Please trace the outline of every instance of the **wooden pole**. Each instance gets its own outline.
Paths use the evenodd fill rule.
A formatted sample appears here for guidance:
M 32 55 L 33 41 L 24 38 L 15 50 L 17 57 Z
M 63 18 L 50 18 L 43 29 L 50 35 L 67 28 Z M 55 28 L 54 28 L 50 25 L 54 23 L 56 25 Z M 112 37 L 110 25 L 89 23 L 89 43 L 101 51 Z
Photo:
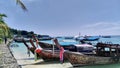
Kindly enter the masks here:
M 103 55 L 106 56 L 105 46 L 104 48 L 103 46 Z
M 30 39 L 30 42 L 33 47 L 36 48 L 34 44 L 32 39 Z
M 118 46 L 120 45 L 116 45 L 116 53 L 118 57 Z
M 110 50 L 110 56 L 112 56 L 111 45 L 109 45 L 110 47 L 109 46 Z
M 61 48 L 60 44 L 59 44 L 57 39 L 56 38 L 54 39 L 53 40 L 58 48 L 61 49 L 60 46 Z
M 37 37 L 36 39 L 35 35 L 32 35 L 33 39 L 36 41 L 37 41 Z
M 54 44 L 54 40 L 53 43 L 53 54 L 54 56 L 54 51 L 55 49 Z
M 96 55 L 98 55 L 98 45 L 97 48 Z
M 29 45 L 26 43 L 24 39 L 22 39 L 23 42 L 28 49 L 30 49 Z

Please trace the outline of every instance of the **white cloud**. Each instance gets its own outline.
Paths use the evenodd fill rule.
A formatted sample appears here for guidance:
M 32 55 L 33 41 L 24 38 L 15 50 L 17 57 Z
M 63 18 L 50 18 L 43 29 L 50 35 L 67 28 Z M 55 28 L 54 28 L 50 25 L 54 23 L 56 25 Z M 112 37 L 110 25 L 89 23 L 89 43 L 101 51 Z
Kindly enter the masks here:
M 31 1 L 29 2 L 35 1 L 37 0 L 21 0 L 24 1 L 28 2 Z
M 41 0 L 21 0 L 21 1 L 29 3 L 28 2 L 32 3 L 31 2 L 43 1 Z
M 88 28 L 97 27 L 108 27 L 112 26 L 115 27 L 120 25 L 120 23 L 118 22 L 97 22 L 99 23 L 95 23 L 84 26 Z
M 92 23 L 91 25 L 91 23 L 82 27 L 81 29 L 83 34 L 87 34 L 90 35 L 88 34 L 93 35 L 109 35 L 107 34 L 111 35 L 115 34 L 114 35 L 120 34 L 120 21 L 116 22 L 102 22 Z

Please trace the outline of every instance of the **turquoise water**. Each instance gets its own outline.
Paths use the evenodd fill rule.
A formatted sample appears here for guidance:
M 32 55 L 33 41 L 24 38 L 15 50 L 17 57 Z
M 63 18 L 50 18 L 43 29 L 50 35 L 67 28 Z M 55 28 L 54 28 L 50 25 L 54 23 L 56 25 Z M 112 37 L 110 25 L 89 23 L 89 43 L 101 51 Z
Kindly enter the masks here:
M 79 42 L 74 41 L 76 40 L 70 39 L 58 39 L 59 44 L 60 42 L 61 47 L 63 45 L 67 45 L 65 46 L 72 44 L 79 44 Z M 43 42 L 53 44 L 54 44 L 53 40 L 49 40 L 45 41 L 40 41 Z
M 27 51 L 29 50 L 25 47 L 24 43 L 21 43 L 13 42 L 9 45 L 18 45 L 18 47 L 10 47 L 10 48 L 14 53 L 14 51 L 22 54 L 26 54 L 27 56 Z M 26 43 L 31 47 L 33 46 L 29 43 Z M 31 52 L 31 54 L 32 54 L 32 53 Z
M 116 36 L 118 37 L 105 38 L 101 38 L 97 41 L 96 41 L 91 42 L 95 45 L 97 42 L 102 42 L 109 43 L 120 44 L 120 36 Z M 27 49 L 23 43 L 20 43 L 14 42 L 9 45 L 17 45 L 20 47 L 11 47 L 11 49 L 14 53 L 14 51 L 22 53 L 22 54 L 26 54 L 27 56 Z M 89 66 L 79 67 L 82 68 L 120 68 L 120 64 L 116 63 L 118 64 L 113 64 L 103 65 L 99 65 Z M 61 43 L 59 44 L 65 44 L 63 45 L 72 44 L 77 44 L 80 42 L 75 42 L 77 41 L 70 39 L 68 40 L 62 39 L 57 40 Z M 53 44 L 53 41 L 51 40 L 49 41 L 41 41 L 44 42 Z M 31 46 L 30 43 L 27 43 L 27 44 Z
M 82 68 L 120 68 L 120 64 L 118 63 L 117 64 L 113 64 L 103 65 L 99 65 L 89 66 L 79 67 Z

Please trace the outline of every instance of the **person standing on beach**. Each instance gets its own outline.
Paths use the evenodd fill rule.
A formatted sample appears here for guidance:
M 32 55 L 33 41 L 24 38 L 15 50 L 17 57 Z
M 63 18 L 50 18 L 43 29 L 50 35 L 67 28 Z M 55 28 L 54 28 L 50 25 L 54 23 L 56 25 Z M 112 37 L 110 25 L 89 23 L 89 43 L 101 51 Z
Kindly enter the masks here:
M 27 53 L 30 58 L 30 50 L 28 49 Z
M 7 43 L 7 37 L 4 38 L 5 44 Z

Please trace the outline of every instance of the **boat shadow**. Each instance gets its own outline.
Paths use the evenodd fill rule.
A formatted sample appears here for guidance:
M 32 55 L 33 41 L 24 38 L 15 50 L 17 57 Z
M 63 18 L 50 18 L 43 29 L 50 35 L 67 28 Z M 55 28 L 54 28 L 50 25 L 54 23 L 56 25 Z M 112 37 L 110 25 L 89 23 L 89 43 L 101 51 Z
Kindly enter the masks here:
M 16 59 L 19 60 L 34 60 L 34 58 L 23 58 L 21 59 Z
M 43 61 L 45 60 L 41 61 L 33 64 L 35 65 L 39 65 L 42 64 L 40 65 L 52 64 L 63 64 L 68 62 L 69 61 L 64 61 L 64 63 L 61 63 L 59 60 L 57 61 L 52 60 L 54 61 Z
M 33 63 L 28 63 L 19 65 L 21 66 L 34 65 L 42 65 L 55 64 L 59 64 L 70 63 L 66 60 L 65 59 L 64 63 L 61 63 L 59 60 L 57 61 L 52 60 L 54 61 L 45 61 L 42 59 L 40 59 L 36 61 Z M 34 60 L 34 58 L 24 58 L 22 59 L 16 59 L 19 60 Z

